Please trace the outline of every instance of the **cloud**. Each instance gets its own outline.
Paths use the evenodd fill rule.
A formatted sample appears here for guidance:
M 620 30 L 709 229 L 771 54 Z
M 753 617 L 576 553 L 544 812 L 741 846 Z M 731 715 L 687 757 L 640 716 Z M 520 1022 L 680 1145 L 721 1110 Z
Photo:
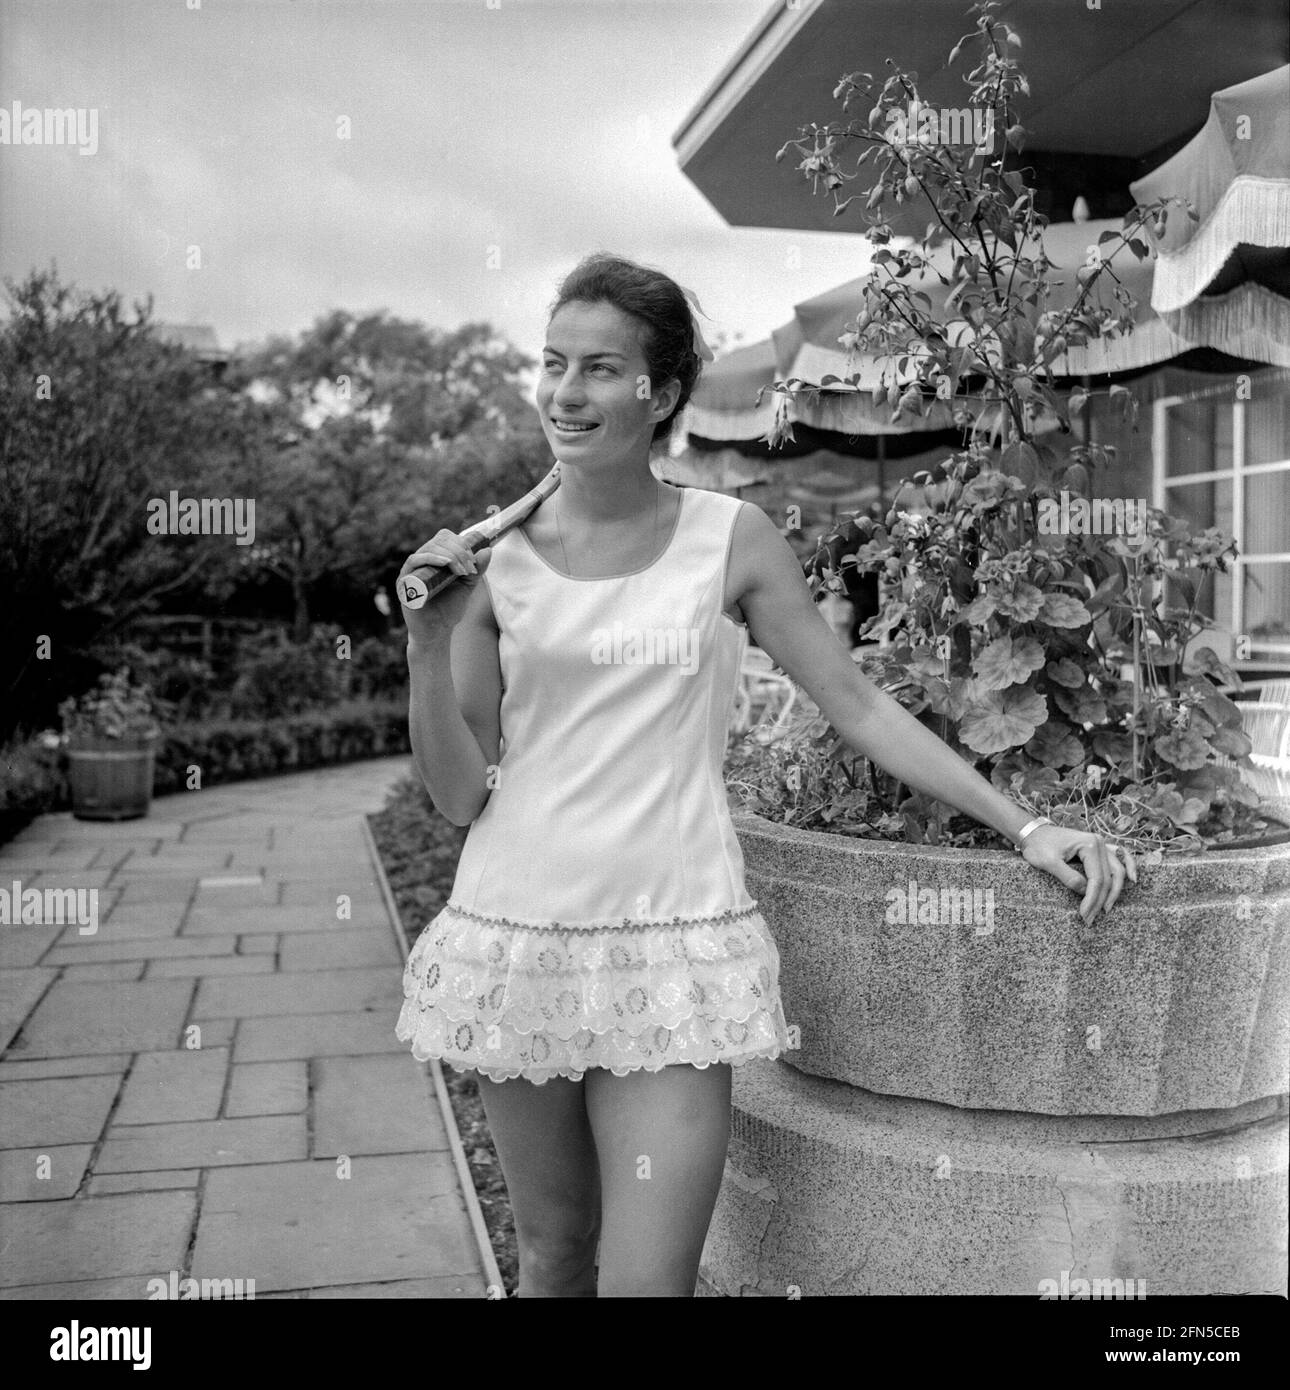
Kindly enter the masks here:
M 446 0 L 327 5 L 209 2 L 197 11 L 145 0 L 12 8 L 5 17 L 0 100 L 100 108 L 101 149 L 92 159 L 68 150 L 7 150 L 0 154 L 0 272 L 15 278 L 55 258 L 62 274 L 87 288 L 117 287 L 128 300 L 154 293 L 159 318 L 213 323 L 224 344 L 300 329 L 331 308 L 380 308 L 445 327 L 487 318 L 524 351 L 536 352 L 557 281 L 588 251 L 604 247 L 662 266 L 695 291 L 720 326 L 758 337 L 790 316 L 792 302 L 856 274 L 854 237 L 728 229 L 679 171 L 669 137 L 710 79 L 764 13 L 764 0 L 729 0 L 726 4 L 504 0 L 498 9 Z M 783 272 L 783 245 L 802 242 L 807 271 Z M 200 247 L 200 269 L 189 266 L 190 246 Z

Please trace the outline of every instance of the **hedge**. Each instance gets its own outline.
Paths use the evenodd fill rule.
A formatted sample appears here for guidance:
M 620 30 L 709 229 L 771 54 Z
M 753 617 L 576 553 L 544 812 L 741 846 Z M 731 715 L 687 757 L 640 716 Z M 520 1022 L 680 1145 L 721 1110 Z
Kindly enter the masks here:
M 211 720 L 192 723 L 166 731 L 157 751 L 154 791 L 157 796 L 187 788 L 190 766 L 200 768 L 202 788 L 300 770 L 410 752 L 406 700 L 393 701 L 354 701 L 266 720 Z M 39 814 L 70 809 L 65 754 L 59 748 L 45 748 L 39 739 L 10 745 L 0 752 L 0 844 L 4 843 Z

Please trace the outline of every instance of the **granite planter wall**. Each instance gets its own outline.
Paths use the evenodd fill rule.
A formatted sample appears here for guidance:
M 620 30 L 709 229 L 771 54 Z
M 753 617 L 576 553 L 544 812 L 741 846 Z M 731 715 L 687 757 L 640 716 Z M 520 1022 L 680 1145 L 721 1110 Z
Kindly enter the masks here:
M 703 1278 L 721 1293 L 1018 1293 L 1036 1295 L 1044 1279 L 1135 1279 L 1153 1293 L 1285 1291 L 1287 1057 L 1290 1052 L 1290 846 L 1228 851 L 1149 869 L 1110 914 L 1087 927 L 1077 915 L 1077 898 L 1006 851 L 938 851 L 797 831 L 745 816 L 736 820 L 748 880 L 779 946 L 785 1014 L 801 1043 L 788 1059 L 737 1068 L 730 1163 L 705 1253 Z

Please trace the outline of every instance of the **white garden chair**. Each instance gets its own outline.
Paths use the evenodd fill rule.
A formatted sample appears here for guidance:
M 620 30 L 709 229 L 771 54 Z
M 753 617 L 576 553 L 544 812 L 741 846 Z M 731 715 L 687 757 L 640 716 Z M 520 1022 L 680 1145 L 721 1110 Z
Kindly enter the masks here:
M 1255 770 L 1246 776 L 1254 788 L 1263 797 L 1290 797 L 1290 680 L 1273 680 L 1256 684 L 1252 683 L 1246 688 L 1258 689 L 1259 700 L 1239 702 L 1244 728 L 1253 745 L 1250 756 Z
M 767 744 L 781 737 L 787 730 L 797 694 L 796 687 L 789 677 L 775 671 L 770 657 L 763 650 L 750 645 L 745 652 L 741 667 L 731 731 L 738 737 L 750 733 L 759 742 Z

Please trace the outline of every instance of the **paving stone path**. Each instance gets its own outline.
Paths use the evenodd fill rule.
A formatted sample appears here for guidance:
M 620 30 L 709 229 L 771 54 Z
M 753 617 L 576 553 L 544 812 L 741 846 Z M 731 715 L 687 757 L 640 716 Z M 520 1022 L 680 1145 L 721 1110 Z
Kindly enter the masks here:
M 78 822 L 68 814 L 45 815 L 0 849 L 0 887 L 98 890 L 98 926 L 0 925 L 0 1298 L 146 1299 L 150 1279 L 254 1280 L 254 1297 L 483 1297 L 487 1281 L 430 1076 L 393 1035 L 401 994 L 402 941 L 382 897 L 361 822 L 411 762 L 403 756 L 157 799 L 147 818 L 119 823 Z

